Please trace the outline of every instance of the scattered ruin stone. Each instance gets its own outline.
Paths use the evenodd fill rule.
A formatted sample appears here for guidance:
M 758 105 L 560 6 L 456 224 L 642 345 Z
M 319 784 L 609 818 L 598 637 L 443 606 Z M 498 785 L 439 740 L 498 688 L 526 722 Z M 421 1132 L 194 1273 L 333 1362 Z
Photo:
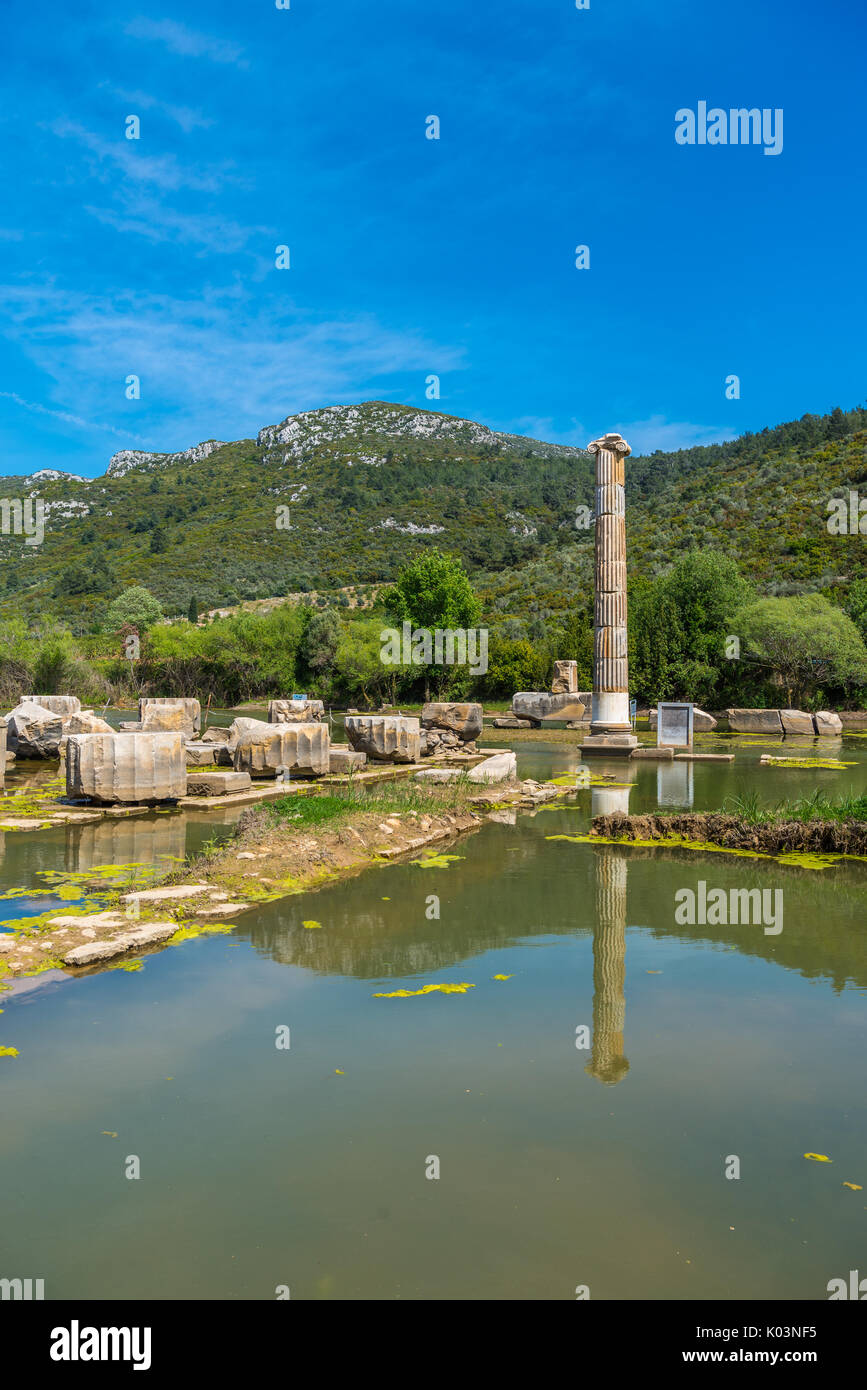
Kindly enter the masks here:
M 322 700 L 312 700 L 296 701 L 284 699 L 269 700 L 268 713 L 268 722 L 273 724 L 277 723 L 296 722 L 300 723 L 315 722 L 324 719 L 324 705 Z
M 393 761 L 399 763 L 413 763 L 419 761 L 421 746 L 421 734 L 419 718 L 390 715 L 359 716 L 346 717 L 345 727 L 348 740 L 353 749 L 366 753 L 369 759 L 377 761 Z
M 472 742 L 481 734 L 483 727 L 483 713 L 481 703 L 468 703 L 431 702 L 423 705 L 420 722 L 423 730 L 427 732 L 429 738 L 432 731 L 442 731 L 455 734 L 460 742 L 467 743 Z
M 726 710 L 730 730 L 734 732 L 753 733 L 769 733 L 782 734 L 783 728 L 779 709 L 752 709 L 730 708 Z
M 220 744 L 228 743 L 231 739 L 231 734 L 228 727 L 218 726 L 211 726 L 201 735 L 201 741 L 209 743 Z
M 37 704 L 54 713 L 65 717 L 81 712 L 80 700 L 76 697 L 68 695 L 29 695 L 22 697 L 22 703 L 27 702 Z
M 72 966 L 83 966 L 109 959 L 136 949 L 166 941 L 178 930 L 176 922 L 155 922 L 133 928 L 114 937 L 95 941 L 73 948 L 60 957 L 66 964 Z
M 201 706 L 198 699 L 187 697 L 142 697 L 139 701 L 139 720 L 145 730 L 171 730 L 180 727 L 192 737 L 199 734 L 201 726 Z M 183 712 L 183 724 L 179 725 L 166 719 L 166 711 L 180 708 Z
M 185 756 L 188 765 L 197 766 L 214 766 L 219 746 L 212 742 L 203 742 L 186 742 L 185 747 Z
M 178 885 L 140 890 L 135 890 L 123 895 L 121 900 L 128 903 L 143 902 L 157 902 L 177 900 L 181 900 L 209 893 L 209 885 L 204 883 L 194 883 L 196 884 Z
M 554 694 L 547 692 L 518 692 L 512 698 L 512 714 L 517 718 L 530 720 L 533 724 L 538 725 L 545 719 L 550 719 L 567 721 L 584 719 L 585 707 L 576 694 Z
M 830 736 L 842 734 L 843 726 L 842 721 L 836 713 L 821 710 L 813 715 L 815 731 L 818 736 Z
M 63 725 L 64 735 L 83 733 L 113 733 L 114 731 L 111 725 L 90 710 L 84 710 L 63 718 Z
M 73 800 L 85 798 L 104 803 L 153 803 L 178 799 L 186 794 L 186 764 L 182 734 L 169 732 L 143 733 L 75 734 L 68 737 L 66 761 L 66 795 Z
M 58 758 L 63 735 L 63 722 L 61 716 L 32 701 L 22 701 L 6 716 L 8 748 L 20 759 Z
M 249 773 L 245 771 L 217 770 L 210 771 L 194 770 L 189 773 L 187 779 L 187 796 L 216 796 L 242 792 L 250 789 L 251 781 Z
M 347 746 L 336 746 L 332 745 L 329 754 L 329 772 L 333 774 L 345 773 L 363 768 L 367 763 L 367 755 L 363 752 L 354 750 Z
M 492 721 L 494 727 L 499 728 L 524 729 L 533 727 L 533 721 L 523 718 L 518 718 L 513 715 L 496 716 Z
M 814 727 L 812 715 L 808 713 L 791 709 L 781 709 L 779 712 L 784 733 L 789 734 L 814 736 Z
M 470 770 L 468 774 L 468 780 L 477 783 L 492 783 L 513 779 L 516 775 L 517 758 L 514 752 L 509 751 L 494 755 Z
M 234 771 L 249 773 L 252 778 L 276 777 L 279 771 L 287 769 L 290 774 L 325 775 L 329 770 L 330 739 L 327 725 L 320 723 L 293 724 L 267 724 L 240 733 L 233 755 Z
M 554 660 L 554 673 L 552 683 L 552 693 L 557 694 L 567 693 L 572 694 L 577 693 L 577 662 L 573 660 Z

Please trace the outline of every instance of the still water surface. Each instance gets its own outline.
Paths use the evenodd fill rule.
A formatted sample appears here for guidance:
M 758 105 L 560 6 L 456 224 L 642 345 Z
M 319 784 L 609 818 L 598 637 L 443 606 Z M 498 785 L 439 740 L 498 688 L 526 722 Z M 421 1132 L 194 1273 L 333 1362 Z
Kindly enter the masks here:
M 594 1299 L 825 1298 L 827 1280 L 864 1267 L 867 1226 L 867 1125 L 863 1103 L 867 974 L 867 864 L 851 863 L 818 872 L 720 855 L 596 846 L 548 838 L 587 830 L 591 793 L 581 792 L 574 808 L 517 815 L 456 843 L 448 869 L 399 864 L 246 913 L 233 933 L 196 940 L 147 958 L 139 973 L 116 971 L 0 995 L 0 1040 L 21 1053 L 0 1063 L 0 1277 L 44 1277 L 47 1298 L 272 1299 L 281 1284 L 297 1299 L 570 1299 L 585 1284 Z M 32 884 L 36 871 L 182 855 L 234 818 L 227 811 L 5 836 L 2 889 Z M 617 765 L 633 783 L 629 809 L 651 810 L 662 804 L 717 808 L 725 796 L 755 785 L 769 802 L 797 791 L 867 789 L 866 740 L 845 739 L 845 774 L 758 769 L 759 750 L 737 742 L 735 764 Z M 703 879 L 711 886 L 782 888 L 784 931 L 771 937 L 758 926 L 677 926 L 674 893 Z M 574 747 L 517 744 L 521 776 L 554 776 L 578 765 Z M 437 983 L 470 983 L 466 993 L 383 999 L 375 994 Z M 6 917 L 52 905 L 41 898 L 4 903 Z M 139 1156 L 141 1178 L 125 1178 L 126 1156 Z M 740 1158 L 740 1180 L 725 1178 L 728 1157 Z M 582 1024 L 592 1032 L 588 1051 L 574 1046 Z M 440 897 L 440 920 L 425 915 L 431 894 Z M 279 1028 L 290 1028 L 290 1049 L 274 1046 Z M 436 1155 L 440 1179 L 425 1177 Z

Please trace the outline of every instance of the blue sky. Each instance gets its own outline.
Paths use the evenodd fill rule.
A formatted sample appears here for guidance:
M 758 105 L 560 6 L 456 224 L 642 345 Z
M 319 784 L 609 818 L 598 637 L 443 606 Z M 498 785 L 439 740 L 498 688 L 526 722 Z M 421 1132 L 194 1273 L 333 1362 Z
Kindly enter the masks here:
M 2 129 L 0 473 L 55 467 L 95 476 L 122 447 L 177 451 L 205 438 L 240 439 L 299 410 L 375 398 L 442 410 L 507 430 L 582 445 L 608 429 L 621 429 L 638 453 L 705 442 L 865 399 L 865 14 L 860 0 L 730 0 L 720 3 L 594 0 L 582 11 L 570 0 L 292 0 L 288 12 L 265 0 L 200 0 L 117 6 L 102 0 L 4 0 L 6 92 Z M 707 106 L 783 109 L 783 152 L 768 156 L 761 146 L 676 144 L 675 111 Z M 441 401 L 425 399 L 428 375 L 441 377 Z M 276 246 L 290 246 L 291 269 L 275 269 Z M 576 245 L 590 246 L 590 269 L 575 269 Z M 125 399 L 127 375 L 141 378 L 141 399 Z M 124 138 L 128 115 L 140 117 L 141 139 Z M 425 139 L 427 116 L 440 117 L 440 140 Z M 728 375 L 740 377 L 740 399 L 725 399 Z

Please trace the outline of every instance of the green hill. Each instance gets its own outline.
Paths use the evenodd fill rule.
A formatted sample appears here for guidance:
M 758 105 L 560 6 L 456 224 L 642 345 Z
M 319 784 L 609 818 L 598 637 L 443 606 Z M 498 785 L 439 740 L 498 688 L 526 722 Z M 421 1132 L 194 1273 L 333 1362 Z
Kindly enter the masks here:
M 172 456 L 124 451 L 114 456 L 104 476 L 89 480 L 47 470 L 28 478 L 0 478 L 0 496 L 42 498 L 45 508 L 45 540 L 38 546 L 10 534 L 0 538 L 0 616 L 57 614 L 78 631 L 88 630 L 110 598 L 129 583 L 143 584 L 158 596 L 168 614 L 185 615 L 193 595 L 201 611 L 246 600 L 390 580 L 419 548 L 430 543 L 461 555 L 492 612 L 530 618 L 562 610 L 592 583 L 592 529 L 575 529 L 576 507 L 593 505 L 593 460 L 584 451 L 496 433 L 470 421 L 379 401 L 307 412 L 261 430 L 256 440 L 210 441 Z M 867 576 L 862 536 L 832 536 L 827 529 L 827 501 L 867 482 L 867 409 L 793 421 L 725 444 L 630 459 L 626 468 L 630 571 L 650 578 L 686 548 L 716 548 L 736 556 L 745 573 L 767 593 L 843 592 L 853 578 Z

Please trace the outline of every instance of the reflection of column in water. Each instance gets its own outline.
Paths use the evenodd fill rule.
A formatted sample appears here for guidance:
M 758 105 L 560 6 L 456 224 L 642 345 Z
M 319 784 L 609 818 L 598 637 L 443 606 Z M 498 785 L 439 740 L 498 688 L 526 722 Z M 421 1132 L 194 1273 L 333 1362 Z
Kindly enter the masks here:
M 593 1034 L 591 1059 L 584 1071 L 604 1083 L 611 1085 L 618 1083 L 630 1069 L 624 1053 L 625 1002 L 625 939 L 627 900 L 627 861 L 624 852 L 600 846 L 595 852 L 596 900 L 596 919 L 593 937 L 593 955 L 594 961 Z
M 673 760 L 669 762 L 660 762 L 657 766 L 657 798 L 659 806 L 682 807 L 692 808 L 694 802 L 694 766 L 692 762 Z
M 147 863 L 161 856 L 184 857 L 186 844 L 186 815 L 173 814 L 129 819 L 108 819 L 68 829 L 66 849 L 66 868 L 68 872 L 80 872 L 90 870 L 96 866 L 115 863 Z
M 628 786 L 617 787 L 593 787 L 591 793 L 591 815 L 595 817 L 600 815 L 617 814 L 628 814 L 629 808 L 629 795 L 632 787 Z

